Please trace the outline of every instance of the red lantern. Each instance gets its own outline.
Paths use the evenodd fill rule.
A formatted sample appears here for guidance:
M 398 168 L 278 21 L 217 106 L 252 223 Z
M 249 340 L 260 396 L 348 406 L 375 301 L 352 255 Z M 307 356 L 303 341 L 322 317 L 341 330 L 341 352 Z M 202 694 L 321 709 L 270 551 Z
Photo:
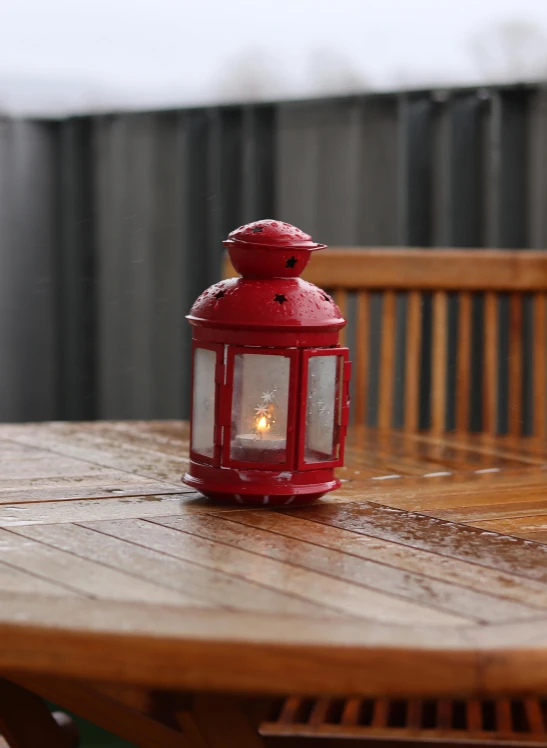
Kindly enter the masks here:
M 333 469 L 343 464 L 344 441 L 349 411 L 350 364 L 347 349 L 338 346 L 339 331 L 346 323 L 334 301 L 320 288 L 298 277 L 309 261 L 311 252 L 325 247 L 311 241 L 311 237 L 287 223 L 264 219 L 239 228 L 225 241 L 234 267 L 243 277 L 221 281 L 205 291 L 192 306 L 188 319 L 193 328 L 193 369 L 190 468 L 183 481 L 212 499 L 243 504 L 293 505 L 307 503 L 340 486 Z

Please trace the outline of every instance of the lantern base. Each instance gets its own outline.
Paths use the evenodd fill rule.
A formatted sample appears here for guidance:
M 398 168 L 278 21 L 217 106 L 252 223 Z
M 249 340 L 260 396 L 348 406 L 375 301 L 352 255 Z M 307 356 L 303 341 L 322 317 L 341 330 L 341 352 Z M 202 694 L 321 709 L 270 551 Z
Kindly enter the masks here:
M 278 472 L 259 470 L 241 470 L 217 468 L 191 461 L 189 472 L 184 475 L 182 479 L 185 484 L 195 489 L 211 500 L 225 504 L 255 506 L 300 506 L 311 503 L 327 493 L 340 487 L 341 483 L 339 479 L 335 478 L 332 469 L 321 469 L 303 472 Z

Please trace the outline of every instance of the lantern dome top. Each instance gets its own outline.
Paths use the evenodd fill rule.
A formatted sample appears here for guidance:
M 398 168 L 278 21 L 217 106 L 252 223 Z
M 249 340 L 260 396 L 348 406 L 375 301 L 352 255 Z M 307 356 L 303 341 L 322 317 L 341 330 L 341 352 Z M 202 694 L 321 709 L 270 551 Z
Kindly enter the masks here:
M 338 330 L 346 324 L 338 307 L 330 296 L 318 287 L 300 278 L 263 280 L 257 279 L 231 278 L 215 284 L 202 293 L 193 305 L 188 316 L 189 321 L 193 325 L 224 329 L 301 330 Z
M 325 247 L 326 245 L 313 242 L 312 237 L 296 227 L 288 223 L 271 219 L 265 219 L 246 224 L 231 232 L 223 244 L 228 250 L 233 266 L 244 278 L 282 278 L 299 276 L 308 263 L 311 252 Z
M 272 220 L 262 220 L 243 226 L 231 233 L 224 243 L 228 248 L 233 267 L 242 277 L 223 280 L 204 291 L 194 303 L 187 318 L 194 328 L 194 337 L 210 342 L 220 342 L 243 345 L 278 346 L 318 345 L 327 346 L 336 344 L 339 330 L 347 323 L 333 299 L 320 288 L 298 277 L 309 261 L 312 251 L 325 246 L 313 242 L 310 236 L 289 224 Z
M 230 233 L 228 239 L 224 242 L 225 246 L 244 243 L 272 249 L 283 249 L 287 247 L 307 249 L 311 251 L 325 247 L 325 245 L 314 243 L 311 236 L 300 229 L 288 223 L 269 219 L 264 219 L 241 226 Z

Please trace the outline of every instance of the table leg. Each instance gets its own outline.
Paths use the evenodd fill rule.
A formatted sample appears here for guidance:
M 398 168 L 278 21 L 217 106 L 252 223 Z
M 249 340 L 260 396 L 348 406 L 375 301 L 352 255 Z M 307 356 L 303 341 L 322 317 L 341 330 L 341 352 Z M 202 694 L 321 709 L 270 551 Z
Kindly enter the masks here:
M 190 710 L 184 712 L 183 718 L 199 738 L 200 742 L 195 742 L 196 748 L 253 748 L 264 748 L 265 744 L 258 731 L 258 716 L 255 702 L 239 697 L 224 695 L 199 694 L 192 696 Z
M 10 675 L 18 684 L 67 709 L 112 733 L 136 745 L 148 748 L 190 748 L 190 743 L 178 729 L 172 729 L 151 717 L 98 690 L 90 685 L 75 681 L 68 681 L 41 676 L 27 675 Z M 14 748 L 34 748 L 41 745 L 46 745 L 51 748 L 68 748 L 65 744 L 43 741 L 35 743 L 14 743 Z
M 11 692 L 25 694 L 26 701 L 19 711 L 25 714 L 22 724 L 28 724 L 28 709 L 31 702 L 40 705 L 45 712 L 43 718 L 58 727 L 37 694 L 56 703 L 107 730 L 137 745 L 149 748 L 264 748 L 265 743 L 257 731 L 271 701 L 239 696 L 212 694 L 185 694 L 174 692 L 163 692 L 135 693 L 113 687 L 101 688 L 84 683 L 32 675 L 9 675 L 16 683 L 1 681 Z M 6 729 L 9 748 L 34 748 L 38 745 L 46 745 L 50 748 L 71 748 L 62 734 L 57 741 L 36 740 L 34 732 L 25 743 L 22 739 L 17 742 Z M 8 703 L 0 692 L 0 727 L 2 727 L 3 705 Z M 8 706 L 11 719 L 14 712 Z
M 59 726 L 40 697 L 22 687 L 4 679 L 0 679 L 0 733 L 11 748 L 33 748 L 46 745 L 50 748 L 70 748 L 71 742 Z

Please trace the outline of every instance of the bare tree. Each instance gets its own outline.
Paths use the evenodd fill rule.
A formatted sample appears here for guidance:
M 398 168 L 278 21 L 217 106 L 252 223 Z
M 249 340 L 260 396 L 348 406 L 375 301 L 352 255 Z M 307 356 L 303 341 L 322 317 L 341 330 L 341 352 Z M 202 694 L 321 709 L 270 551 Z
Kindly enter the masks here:
M 289 96 L 330 95 L 362 92 L 369 87 L 366 77 L 360 69 L 340 51 L 329 48 L 315 50 L 309 57 L 307 69 L 302 77 L 302 71 L 295 70 L 289 77 L 274 56 L 270 57 L 262 50 L 249 50 L 230 61 L 217 79 L 213 92 L 217 99 L 224 101 L 255 101 L 289 97 Z
M 366 75 L 348 58 L 341 51 L 330 48 L 321 48 L 316 50 L 310 55 L 308 64 L 311 93 L 319 95 L 358 93 L 368 89 L 369 85 Z
M 283 74 L 275 60 L 271 59 L 261 50 L 250 50 L 231 60 L 225 67 L 217 79 L 214 92 L 221 101 L 252 101 L 273 99 L 286 94 Z
M 470 49 L 482 78 L 492 82 L 509 81 L 541 80 L 547 77 L 547 36 L 543 28 L 534 22 L 520 19 L 509 19 L 501 22 L 475 35 L 470 44 Z

